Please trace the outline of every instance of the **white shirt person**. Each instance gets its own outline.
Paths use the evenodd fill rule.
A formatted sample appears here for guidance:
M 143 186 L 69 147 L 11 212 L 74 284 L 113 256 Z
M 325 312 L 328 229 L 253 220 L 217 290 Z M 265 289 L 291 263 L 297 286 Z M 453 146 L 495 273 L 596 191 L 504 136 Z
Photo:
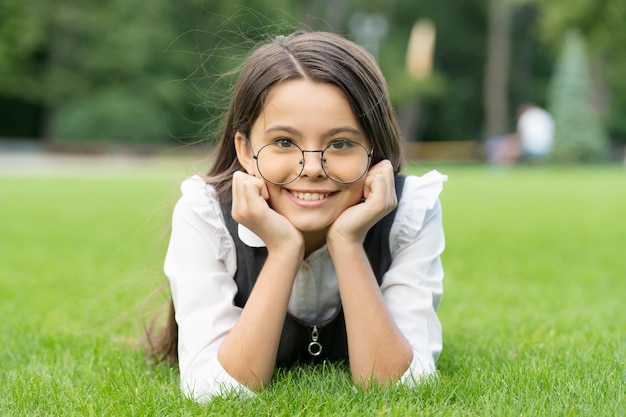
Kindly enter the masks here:
M 179 365 L 183 392 L 199 401 L 205 401 L 227 390 L 251 392 L 226 372 L 217 358 L 217 349 L 237 320 L 242 311 L 232 303 L 238 288 L 233 278 L 237 268 L 237 262 L 233 237 L 228 233 L 214 189 L 199 176 L 193 176 L 182 183 L 182 195 L 173 214 L 171 237 L 165 263 L 165 271 L 170 281 L 179 332 Z M 433 170 L 422 177 L 408 176 L 389 237 L 392 263 L 382 282 L 381 291 L 396 323 L 410 343 L 413 351 L 413 359 L 401 382 L 410 384 L 421 377 L 436 373 L 435 363 L 442 349 L 442 329 L 436 313 L 441 299 L 443 274 L 440 257 L 445 245 L 439 196 L 447 177 Z M 331 316 L 339 303 L 339 293 L 332 263 L 327 248 L 323 246 L 305 259 L 296 277 L 289 302 L 289 313 L 307 322 Z M 263 246 L 263 242 L 249 230 L 241 225 L 238 237 L 249 246 Z

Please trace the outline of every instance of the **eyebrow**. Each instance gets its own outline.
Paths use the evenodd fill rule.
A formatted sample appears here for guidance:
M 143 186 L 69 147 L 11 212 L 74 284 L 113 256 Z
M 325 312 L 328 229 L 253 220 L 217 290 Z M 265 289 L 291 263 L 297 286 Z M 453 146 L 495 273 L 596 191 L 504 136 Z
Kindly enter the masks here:
M 363 133 L 359 130 L 351 126 L 340 126 L 329 129 L 321 134 L 324 137 L 328 137 L 336 135 L 342 133 L 348 133 L 359 136 L 363 136 Z M 301 135 L 301 133 L 296 129 L 290 126 L 284 125 L 275 125 L 277 126 L 272 126 L 265 130 L 264 133 L 269 133 L 277 131 L 281 131 L 289 133 L 295 135 Z

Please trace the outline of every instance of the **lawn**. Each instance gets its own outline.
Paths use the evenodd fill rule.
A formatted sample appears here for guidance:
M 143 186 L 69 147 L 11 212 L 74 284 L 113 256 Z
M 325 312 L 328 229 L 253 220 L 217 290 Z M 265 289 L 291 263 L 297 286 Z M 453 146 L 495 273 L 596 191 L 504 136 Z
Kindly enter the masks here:
M 0 175 L 0 368 L 0 415 L 95 415 L 99 416 L 240 415 L 269 416 L 319 415 L 356 416 L 617 416 L 626 415 L 626 171 L 620 166 L 576 168 L 521 167 L 502 171 L 482 166 L 441 166 L 437 168 L 450 176 L 442 195 L 447 239 L 445 292 L 439 314 L 444 327 L 444 350 L 438 364 L 440 377 L 415 389 L 375 387 L 366 392 L 353 387 L 344 366 L 338 365 L 280 371 L 267 389 L 254 399 L 222 398 L 202 407 L 179 395 L 177 371 L 166 366 L 148 366 L 135 342 L 140 338 L 145 317 L 164 297 L 145 303 L 146 296 L 165 280 L 161 267 L 168 236 L 168 222 L 181 179 L 191 171 L 183 164 L 178 171 L 170 166 L 150 170 L 127 167 L 90 174 L 89 167 L 61 175 Z M 410 166 L 410 172 L 422 173 L 431 167 Z

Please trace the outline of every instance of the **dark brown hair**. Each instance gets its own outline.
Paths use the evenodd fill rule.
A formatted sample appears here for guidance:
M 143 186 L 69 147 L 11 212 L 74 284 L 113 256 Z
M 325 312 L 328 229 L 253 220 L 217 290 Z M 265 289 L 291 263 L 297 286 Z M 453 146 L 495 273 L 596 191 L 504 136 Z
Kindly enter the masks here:
M 296 32 L 288 36 L 279 36 L 255 49 L 243 64 L 238 80 L 234 87 L 230 104 L 224 119 L 223 131 L 215 156 L 215 160 L 205 180 L 214 187 L 220 197 L 230 194 L 233 172 L 244 169 L 237 160 L 234 138 L 238 131 L 248 136 L 252 125 L 261 112 L 269 90 L 280 83 L 288 80 L 305 79 L 315 82 L 333 84 L 344 93 L 361 127 L 373 143 L 374 152 L 372 165 L 386 159 L 390 160 L 396 173 L 400 170 L 402 155 L 400 132 L 395 114 L 390 100 L 386 82 L 374 59 L 361 47 L 338 35 L 325 32 Z M 148 332 L 148 352 L 154 359 L 175 362 L 177 357 L 177 327 L 174 318 L 174 308 L 172 303 L 168 323 L 161 334 L 156 334 L 152 330 Z

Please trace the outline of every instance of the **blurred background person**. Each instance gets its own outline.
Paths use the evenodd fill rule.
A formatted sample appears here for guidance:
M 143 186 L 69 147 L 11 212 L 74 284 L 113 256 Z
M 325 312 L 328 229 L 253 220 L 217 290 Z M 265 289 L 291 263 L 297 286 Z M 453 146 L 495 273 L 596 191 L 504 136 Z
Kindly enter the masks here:
M 549 156 L 553 148 L 555 127 L 554 121 L 551 115 L 545 110 L 531 103 L 527 103 L 519 107 L 518 112 L 517 131 L 518 141 L 520 148 L 520 156 L 521 160 L 529 160 L 542 159 Z
M 496 136 L 487 139 L 484 145 L 484 152 L 487 160 L 490 164 L 499 165 L 510 165 L 514 164 L 519 160 L 521 153 L 519 139 L 516 134 L 508 134 L 504 135 Z

